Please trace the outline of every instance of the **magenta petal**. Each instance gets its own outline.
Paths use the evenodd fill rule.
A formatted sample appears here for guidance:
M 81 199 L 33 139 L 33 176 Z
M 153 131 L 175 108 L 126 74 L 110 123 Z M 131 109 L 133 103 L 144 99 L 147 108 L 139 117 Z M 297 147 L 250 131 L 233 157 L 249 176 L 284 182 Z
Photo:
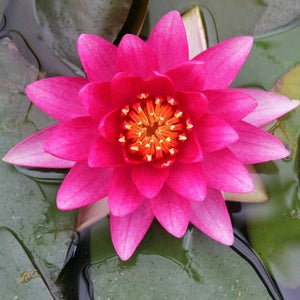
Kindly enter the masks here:
M 233 231 L 230 217 L 229 216 L 226 205 L 221 192 L 212 189 L 208 189 L 207 194 L 205 200 L 200 202 L 196 201 L 191 201 L 190 221 L 199 229 L 204 233 L 213 239 L 226 245 L 232 245 L 234 240 Z
M 248 95 L 256 100 L 258 104 L 257 108 L 251 113 L 243 119 L 245 121 L 259 127 L 264 125 L 280 117 L 288 112 L 292 110 L 299 105 L 299 100 L 291 100 L 285 96 L 269 92 L 259 90 L 238 88 L 234 90 Z
M 180 238 L 185 234 L 189 221 L 190 211 L 190 207 L 189 200 L 184 198 L 165 185 L 156 198 L 148 199 L 153 213 L 160 223 L 168 232 L 176 237 Z
M 99 121 L 102 117 L 114 108 L 111 99 L 111 90 L 110 83 L 107 82 L 103 83 L 96 82 L 92 82 L 92 83 L 85 85 L 83 89 L 80 91 L 79 95 L 82 103 L 86 110 L 94 119 Z
M 112 111 L 103 117 L 99 124 L 98 129 L 103 137 L 109 141 L 115 143 L 113 142 L 117 142 L 120 137 L 121 127 L 121 121 L 120 116 L 121 118 L 121 113 L 119 109 L 115 109 L 117 110 Z
M 111 167 L 120 166 L 124 165 L 124 163 L 122 147 L 120 144 L 112 143 L 109 142 L 102 137 L 99 137 L 96 142 L 95 142 L 91 148 L 90 153 L 89 151 L 88 163 L 90 167 Z
M 226 40 L 204 51 L 193 59 L 197 61 L 201 61 L 205 63 L 205 67 L 207 71 L 207 79 L 205 83 L 205 89 L 220 89 L 227 88 L 235 78 L 238 73 L 243 65 L 252 47 L 253 42 L 253 38 L 249 36 L 240 36 L 242 37 L 237 37 Z
M 97 128 L 97 124 L 92 118 L 88 117 L 83 117 L 79 118 L 73 119 L 60 124 L 50 133 L 45 141 L 44 146 L 45 151 L 50 153 L 58 157 L 70 160 L 80 161 L 79 160 L 87 159 L 91 147 L 96 140 L 98 136 Z
M 202 62 L 192 61 L 188 61 L 184 63 L 171 70 L 166 73 L 172 79 L 174 84 L 177 91 L 187 91 L 202 92 L 206 79 L 206 73 L 204 65 Z
M 112 180 L 110 186 L 108 202 L 111 213 L 115 216 L 123 216 L 132 212 L 142 203 L 145 198 L 138 190 L 133 182 L 131 178 L 131 168 L 115 168 L 113 173 Z
M 138 208 L 131 213 L 121 217 L 110 215 L 110 224 L 112 240 L 115 249 L 120 258 L 125 261 L 130 258 L 148 230 L 152 222 L 154 217 L 152 212 L 147 202 L 145 200 Z
M 175 11 L 171 11 L 162 18 L 157 24 L 153 30 L 148 40 L 148 44 L 154 49 L 159 61 L 160 66 L 162 73 L 185 61 L 188 60 L 188 47 L 186 34 L 184 26 L 179 12 Z
M 159 70 L 159 67 L 157 59 L 149 45 L 135 35 L 127 34 L 122 39 L 120 43 L 118 48 L 117 61 L 117 72 L 128 72 L 146 79 L 152 71 Z
M 138 189 L 145 197 L 150 198 L 156 197 L 163 186 L 169 174 L 169 168 L 156 168 L 148 164 L 141 164 L 143 165 L 134 166 L 131 173 L 132 179 Z
M 125 72 L 121 72 L 116 74 L 111 83 L 112 95 L 112 100 L 115 105 L 116 106 L 122 108 L 134 102 L 138 94 L 139 94 L 143 91 L 141 89 L 143 81 L 140 76 L 133 76 Z
M 175 89 L 174 91 L 174 86 L 172 80 L 167 76 L 158 72 L 153 72 L 153 73 L 148 81 L 144 83 L 142 90 L 143 92 L 153 94 L 151 95 L 164 96 L 173 96 Z
M 69 172 L 60 187 L 57 196 L 57 207 L 61 210 L 70 210 L 84 206 L 106 197 L 108 193 L 110 179 L 112 172 L 112 168 L 90 168 L 86 162 L 78 162 Z
M 254 189 L 253 183 L 251 177 L 249 173 L 245 167 L 230 150 L 226 149 L 222 149 L 222 150 L 206 154 L 202 162 L 202 165 L 207 184 L 208 186 L 218 190 L 237 193 L 245 193 L 250 192 Z
M 193 132 L 189 132 L 187 136 L 187 140 L 182 144 L 179 152 L 177 156 L 178 161 L 179 161 L 183 163 L 189 163 L 200 162 L 203 158 L 203 152 L 200 144 Z
M 239 140 L 228 147 L 244 164 L 250 164 L 263 162 L 282 158 L 288 156 L 289 152 L 279 140 L 275 137 L 267 132 L 263 131 L 263 130 L 245 122 L 241 121 L 234 125 L 235 129 L 239 135 Z
M 214 151 L 219 150 L 229 145 L 234 142 L 238 139 L 238 135 L 231 125 L 219 118 L 213 115 L 206 114 L 203 118 L 199 119 L 198 121 L 194 126 L 193 131 L 199 140 L 203 150 L 206 152 L 210 152 Z
M 171 166 L 170 170 L 170 174 L 168 179 L 166 183 L 170 187 L 176 192 L 182 196 L 191 200 L 200 201 L 204 199 L 206 195 L 206 184 L 201 165 L 200 163 L 186 164 L 183 165 L 179 163 L 176 163 Z
M 78 52 L 81 62 L 88 77 L 90 81 L 110 81 L 116 72 L 116 65 L 117 47 L 108 41 L 96 35 L 86 34 L 81 34 L 77 41 Z
M 65 121 L 74 118 L 88 115 L 87 111 L 86 111 L 81 103 L 78 95 L 80 90 L 84 85 L 88 83 L 87 79 L 76 77 L 52 77 L 33 82 L 27 86 L 26 91 L 27 95 L 34 104 L 46 113 L 57 120 L 61 121 Z
M 3 161 L 13 164 L 23 166 L 41 168 L 69 168 L 74 165 L 74 161 L 64 160 L 56 157 L 44 151 L 43 145 L 45 140 L 48 136 L 51 131 L 55 129 L 57 125 L 54 125 L 38 132 L 30 136 L 22 141 L 13 148 L 4 156 Z
M 207 96 L 208 100 L 208 112 L 216 115 L 222 119 L 230 123 L 233 123 L 240 120 L 246 116 L 251 112 L 257 107 L 257 102 L 250 96 L 246 94 L 239 92 L 235 90 L 230 90 L 209 90 L 202 93 Z

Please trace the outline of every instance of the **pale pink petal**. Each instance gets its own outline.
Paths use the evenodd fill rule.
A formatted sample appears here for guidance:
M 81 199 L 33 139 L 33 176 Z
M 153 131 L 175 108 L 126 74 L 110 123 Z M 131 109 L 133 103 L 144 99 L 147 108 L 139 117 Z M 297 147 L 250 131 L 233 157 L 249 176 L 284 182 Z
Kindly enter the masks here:
M 109 192 L 109 196 L 108 201 L 111 213 L 115 216 L 123 216 L 132 212 L 142 203 L 145 198 L 138 190 L 133 182 L 131 178 L 131 169 L 126 167 L 119 168 L 115 168 L 113 174 L 110 186 Z
M 213 115 L 207 114 L 202 118 L 200 119 L 194 125 L 193 131 L 197 137 L 200 142 L 203 151 L 208 152 L 219 150 L 229 145 L 234 142 L 238 139 L 238 135 L 231 125 L 219 118 Z
M 95 143 L 93 145 L 89 153 L 88 159 L 88 163 L 90 167 L 116 167 L 124 165 L 123 150 L 121 144 L 117 143 L 113 143 L 109 142 L 102 137 L 99 137 Z
M 33 82 L 27 86 L 26 90 L 26 94 L 34 104 L 46 113 L 57 120 L 61 121 L 65 121 L 74 118 L 89 115 L 81 103 L 79 97 L 79 91 L 84 85 L 88 83 L 87 79 L 76 77 L 52 77 Z
M 74 165 L 74 161 L 64 160 L 56 157 L 44 151 L 43 145 L 45 140 L 48 136 L 51 131 L 55 129 L 57 125 L 55 125 L 44 129 L 30 136 L 22 141 L 14 147 L 3 157 L 3 161 L 12 164 L 23 166 L 41 168 L 69 168 Z
M 148 44 L 135 35 L 127 34 L 122 39 L 120 43 L 118 48 L 117 59 L 117 72 L 128 72 L 141 77 L 145 79 L 154 71 L 159 69 L 158 61 L 153 51 Z
M 207 184 L 208 186 L 218 190 L 237 193 L 245 193 L 250 192 L 254 189 L 253 183 L 251 177 L 249 173 L 245 167 L 237 158 L 231 151 L 226 148 L 219 151 L 208 153 L 206 153 L 204 158 L 202 162 L 202 165 Z
M 252 47 L 253 42 L 253 38 L 249 36 L 240 36 L 242 37 L 237 37 L 226 40 L 204 51 L 194 58 L 193 60 L 205 62 L 205 67 L 207 71 L 207 79 L 205 83 L 205 89 L 220 89 L 227 88 L 233 81 L 243 65 Z
M 79 92 L 80 99 L 83 105 L 88 112 L 94 119 L 99 121 L 104 115 L 113 110 L 114 106 L 111 100 L 111 88 L 110 83 L 106 82 L 103 83 L 99 82 L 92 82 L 92 83 L 85 85 L 83 89 Z
M 228 147 L 244 164 L 250 164 L 263 162 L 283 158 L 289 155 L 289 152 L 284 146 L 277 138 L 265 131 L 245 122 L 241 121 L 233 125 L 235 129 L 239 135 L 239 140 Z
M 90 81 L 110 81 L 116 72 L 116 65 L 117 47 L 108 41 L 96 35 L 86 34 L 81 34 L 77 41 L 78 53 L 83 67 Z
M 168 178 L 166 182 L 168 186 L 172 188 L 176 192 L 182 196 L 191 200 L 200 201 L 204 199 L 206 195 L 206 184 L 201 165 L 200 163 L 185 164 L 175 163 L 170 167 L 170 173 Z
M 196 201 L 191 201 L 190 222 L 204 233 L 213 239 L 217 241 L 226 245 L 232 245 L 234 240 L 233 231 L 230 217 L 228 213 L 226 205 L 221 193 L 221 192 L 212 189 L 208 189 L 207 194 L 205 200 L 200 202 Z
M 104 116 L 100 122 L 98 128 L 102 136 L 106 139 L 111 142 L 116 142 L 120 138 L 121 128 L 121 113 L 119 109 L 115 109 L 117 110 L 112 111 Z
M 141 93 L 142 91 L 142 86 L 143 80 L 138 76 L 133 76 L 129 73 L 123 72 L 121 72 L 116 74 L 113 79 L 111 83 L 112 96 L 112 100 L 116 107 L 118 107 L 122 108 L 133 103 L 136 99 L 137 95 Z
M 48 136 L 45 141 L 44 146 L 45 151 L 54 155 L 61 158 L 78 161 L 80 160 L 87 159 L 89 151 L 91 147 L 98 137 L 97 124 L 92 118 L 88 117 L 79 117 L 81 118 L 72 119 L 56 126 L 56 127 Z
M 141 194 L 148 198 L 152 198 L 156 196 L 159 192 L 163 186 L 169 174 L 169 168 L 156 168 L 148 164 L 141 164 L 132 168 L 131 176 L 133 181 Z
M 246 94 L 242 93 L 232 90 L 226 89 L 228 90 L 210 90 L 202 92 L 207 96 L 208 100 L 208 112 L 216 115 L 222 119 L 230 123 L 233 123 L 240 120 L 246 116 L 256 108 L 257 102 L 251 97 Z
M 186 34 L 184 26 L 181 18 L 179 12 L 175 11 L 171 11 L 162 18 L 160 20 L 155 27 L 152 32 L 148 40 L 148 44 L 154 49 L 159 61 L 161 71 L 164 72 L 185 61 L 188 60 L 188 47 Z
M 153 95 L 160 96 L 173 96 L 174 92 L 175 92 L 173 83 L 170 77 L 158 72 L 153 72 L 151 76 L 148 81 L 143 84 L 142 91 L 145 93 L 149 93 Z
M 187 135 L 187 140 L 181 145 L 180 150 L 177 156 L 177 158 L 180 162 L 185 163 L 192 163 L 201 161 L 203 158 L 203 152 L 200 144 L 198 140 L 193 132 L 189 132 Z
M 86 162 L 77 162 L 73 168 L 69 172 L 65 178 L 59 189 L 57 196 L 57 207 L 61 210 L 70 210 L 84 206 L 101 199 L 107 196 L 108 194 L 109 185 L 112 172 L 112 168 L 90 168 Z
M 148 199 L 153 213 L 163 227 L 171 234 L 178 238 L 182 237 L 185 233 L 189 222 L 190 210 L 190 200 L 184 198 L 165 185 L 156 198 Z
M 256 109 L 251 113 L 243 119 L 245 121 L 259 127 L 264 125 L 280 117 L 288 112 L 292 110 L 299 105 L 299 100 L 291 100 L 285 96 L 278 94 L 261 90 L 251 89 L 237 88 L 239 89 L 233 89 L 239 92 L 244 93 L 252 97 L 257 101 L 258 105 Z
M 120 258 L 125 261 L 130 258 L 148 230 L 152 222 L 154 217 L 152 212 L 147 202 L 145 200 L 138 208 L 131 213 L 121 217 L 110 215 L 110 224 L 112 240 L 115 249 Z
M 177 91 L 187 91 L 202 92 L 206 79 L 206 70 L 203 63 L 195 61 L 188 61 L 181 64 L 175 68 L 171 70 L 166 73 L 172 79 L 174 84 Z

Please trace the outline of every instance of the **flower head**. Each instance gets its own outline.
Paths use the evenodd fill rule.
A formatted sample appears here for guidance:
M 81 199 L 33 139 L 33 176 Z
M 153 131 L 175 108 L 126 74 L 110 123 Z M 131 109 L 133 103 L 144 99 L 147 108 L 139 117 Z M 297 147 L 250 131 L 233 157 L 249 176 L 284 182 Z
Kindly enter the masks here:
M 39 132 L 20 143 L 5 156 L 4 160 L 11 163 L 34 167 L 59 168 L 71 168 L 60 188 L 57 197 L 58 209 L 67 210 L 84 206 L 108 196 L 112 239 L 117 252 L 122 259 L 128 259 L 140 242 L 155 217 L 168 232 L 177 237 L 182 237 L 190 222 L 214 239 L 228 245 L 233 243 L 232 226 L 221 191 L 240 193 L 253 191 L 253 183 L 245 165 L 277 159 L 287 156 L 288 152 L 280 141 L 258 127 L 275 119 L 297 106 L 297 102 L 265 91 L 229 88 L 250 52 L 253 40 L 248 36 L 229 39 L 201 53 L 193 59 L 189 59 L 186 33 L 179 13 L 173 10 L 161 19 L 146 42 L 133 35 L 125 35 L 117 47 L 98 36 L 83 34 L 78 38 L 78 52 L 88 79 L 73 77 L 59 77 L 43 79 L 28 85 L 26 92 L 32 102 L 60 122 Z

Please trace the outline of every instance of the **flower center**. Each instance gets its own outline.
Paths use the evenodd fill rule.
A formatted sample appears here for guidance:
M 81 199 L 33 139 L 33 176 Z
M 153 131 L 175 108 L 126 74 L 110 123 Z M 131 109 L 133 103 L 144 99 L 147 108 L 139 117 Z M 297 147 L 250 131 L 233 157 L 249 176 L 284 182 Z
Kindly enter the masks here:
M 159 161 L 161 166 L 168 166 L 173 162 L 178 151 L 181 143 L 187 139 L 187 131 L 193 127 L 189 120 L 178 107 L 175 99 L 171 97 L 158 97 L 150 94 L 143 93 L 138 95 L 136 101 L 133 105 L 124 107 L 121 111 L 122 129 L 119 140 L 122 144 L 125 150 L 125 154 L 127 159 L 132 162 L 141 161 L 149 162 L 154 161 Z

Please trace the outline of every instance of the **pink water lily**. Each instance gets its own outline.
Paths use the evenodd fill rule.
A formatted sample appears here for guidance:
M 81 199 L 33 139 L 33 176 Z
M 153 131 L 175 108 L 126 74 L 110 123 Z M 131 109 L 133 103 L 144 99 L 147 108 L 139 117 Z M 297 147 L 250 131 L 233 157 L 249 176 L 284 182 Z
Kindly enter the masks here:
M 154 218 L 170 233 L 176 237 L 183 237 L 190 222 L 210 237 L 227 245 L 233 244 L 233 230 L 222 192 L 247 193 L 253 191 L 253 183 L 245 165 L 286 157 L 289 153 L 279 140 L 259 127 L 277 118 L 296 107 L 298 103 L 283 96 L 264 91 L 245 89 L 233 89 L 229 87 L 244 63 L 252 47 L 253 39 L 248 36 L 237 37 L 224 41 L 189 60 L 186 33 L 179 13 L 173 10 L 161 19 L 146 42 L 133 35 L 125 35 L 117 47 L 99 36 L 82 34 L 78 40 L 78 53 L 88 78 L 60 77 L 43 79 L 28 85 L 26 92 L 32 102 L 59 122 L 33 135 L 20 143 L 3 158 L 6 162 L 25 166 L 47 168 L 71 168 L 60 188 L 57 197 L 57 207 L 62 210 L 75 209 L 89 204 L 108 196 L 112 240 L 117 253 L 124 261 L 131 256 L 147 231 Z

